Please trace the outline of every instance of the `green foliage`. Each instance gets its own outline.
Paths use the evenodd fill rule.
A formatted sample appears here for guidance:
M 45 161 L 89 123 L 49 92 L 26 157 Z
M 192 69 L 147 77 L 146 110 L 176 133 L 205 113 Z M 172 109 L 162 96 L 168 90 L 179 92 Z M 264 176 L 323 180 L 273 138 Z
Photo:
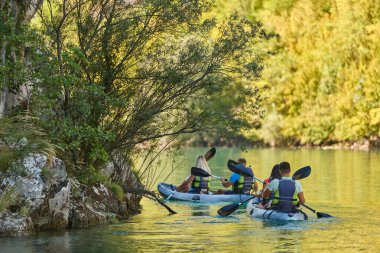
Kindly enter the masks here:
M 25 67 L 25 63 L 23 58 L 25 46 L 35 39 L 36 35 L 28 27 L 18 20 L 12 15 L 15 10 L 8 6 L 0 8 L 0 42 L 1 46 L 0 51 L 1 56 L 0 61 L 0 88 L 7 87 L 12 92 L 17 93 L 20 85 L 25 83 L 31 76 L 31 69 Z M 5 5 L 11 6 L 9 3 Z
M 252 122 L 245 114 L 259 114 L 262 101 L 261 90 L 255 86 L 263 71 L 263 59 L 267 55 L 255 49 L 274 35 L 267 33 L 260 23 L 251 22 L 234 14 L 221 23 L 202 17 L 210 9 L 212 1 L 171 1 L 137 1 L 131 5 L 112 1 L 113 8 L 97 1 L 80 1 L 75 4 L 68 1 L 65 7 L 50 0 L 44 2 L 40 19 L 35 23 L 41 37 L 49 43 L 40 48 L 40 52 L 32 54 L 36 75 L 30 107 L 32 114 L 41 117 L 39 124 L 64 151 L 58 154 L 64 160 L 71 174 L 79 176 L 82 182 L 102 181 L 96 170 L 115 156 L 132 157 L 140 148 L 158 144 L 157 140 L 169 136 L 175 138 L 182 134 L 203 131 L 212 131 L 221 134 L 237 131 L 241 128 L 249 128 Z
M 42 179 L 46 182 L 53 176 L 52 171 L 48 168 L 44 167 L 43 169 L 42 167 L 41 175 Z
M 8 207 L 17 202 L 17 198 L 15 195 L 15 188 L 13 187 L 5 187 L 7 188 L 3 189 L 0 195 L 0 213 L 1 213 L 8 209 Z
M 20 175 L 25 175 L 24 169 L 20 163 L 20 160 L 30 153 L 40 153 L 46 155 L 49 159 L 55 155 L 56 146 L 50 142 L 47 136 L 42 129 L 37 126 L 38 119 L 25 115 L 21 116 L 7 117 L 0 119 L 0 140 L 2 144 L 0 147 L 1 154 L 0 159 L 0 167 L 2 172 L 10 171 Z
M 18 212 L 21 216 L 27 216 L 29 213 L 29 208 L 25 206 L 22 206 Z
M 112 183 L 110 186 L 111 191 L 116 195 L 117 199 L 120 199 L 118 200 L 123 201 L 124 199 L 124 193 L 125 195 L 123 188 L 119 185 L 115 183 Z
M 99 183 L 109 183 L 109 178 L 108 178 L 103 175 L 93 166 L 87 166 L 89 167 L 84 167 L 78 168 L 78 170 L 76 172 L 77 179 L 82 183 L 86 185 L 93 185 Z
M 315 1 L 311 0 L 303 1 L 298 0 L 294 1 L 237 1 L 228 1 L 233 6 L 255 20 L 260 20 L 265 24 L 267 29 L 279 33 L 280 37 L 277 41 L 272 40 L 266 47 L 269 51 L 274 52 L 263 75 L 270 88 L 268 95 L 267 108 L 270 113 L 261 124 L 262 128 L 256 133 L 268 142 L 309 144 L 318 145 L 332 142 L 351 141 L 356 141 L 379 136 L 380 126 L 378 118 L 380 105 L 380 85 L 379 80 L 380 47 L 378 42 L 380 38 L 380 2 L 374 0 L 344 1 Z M 276 126 L 280 122 L 275 122 L 273 117 L 277 113 L 281 118 L 281 127 Z M 271 127 L 274 132 L 268 134 L 268 127 Z

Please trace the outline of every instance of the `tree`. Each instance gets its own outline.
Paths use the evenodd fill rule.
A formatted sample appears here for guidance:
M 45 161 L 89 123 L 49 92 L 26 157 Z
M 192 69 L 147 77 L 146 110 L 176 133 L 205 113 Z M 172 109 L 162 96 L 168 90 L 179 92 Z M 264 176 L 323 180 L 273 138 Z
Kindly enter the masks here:
M 41 0 L 24 1 L 8 0 L 3 0 L 0 4 L 0 118 L 4 115 L 8 115 L 10 111 L 17 103 L 22 102 L 26 103 L 28 99 L 27 79 L 28 73 L 25 73 L 25 44 L 30 38 L 27 27 L 42 2 Z
M 250 123 L 241 115 L 248 110 L 252 114 L 257 113 L 261 102 L 260 91 L 251 84 L 260 77 L 262 69 L 262 55 L 255 50 L 256 45 L 271 37 L 259 23 L 253 23 L 241 18 L 236 13 L 220 25 L 211 19 L 202 19 L 202 14 L 210 9 L 211 1 L 173 1 L 169 0 L 153 1 L 66 1 L 58 3 L 48 0 L 39 12 L 40 21 L 38 26 L 45 41 L 45 47 L 35 54 L 35 67 L 40 73 L 34 81 L 31 113 L 40 117 L 47 132 L 63 149 L 62 157 L 75 168 L 74 172 L 82 173 L 83 168 L 96 167 L 115 156 L 130 157 L 142 147 L 158 145 L 158 140 L 164 137 L 175 138 L 181 134 L 202 131 L 213 131 L 224 132 L 246 126 Z
M 274 136 L 277 143 L 288 143 L 308 145 L 320 145 L 338 142 L 352 142 L 368 140 L 378 140 L 380 131 L 379 116 L 379 98 L 380 92 L 378 64 L 380 60 L 379 33 L 380 2 L 375 0 L 369 1 L 361 0 L 357 1 L 343 0 L 315 1 L 311 0 L 302 1 L 292 0 L 282 1 L 276 0 L 266 1 L 236 1 L 229 1 L 231 5 L 239 6 L 240 2 L 241 10 L 252 19 L 263 21 L 267 29 L 279 33 L 281 39 L 267 43 L 266 48 L 275 54 L 268 60 L 268 65 L 262 77 L 269 85 L 269 98 L 266 107 L 271 115 L 278 114 L 282 120 L 273 122 L 273 117 L 267 117 L 261 125 L 266 126 L 281 123 L 281 127 L 274 127 L 277 131 L 268 135 L 267 128 L 258 133 L 268 142 L 272 142 Z

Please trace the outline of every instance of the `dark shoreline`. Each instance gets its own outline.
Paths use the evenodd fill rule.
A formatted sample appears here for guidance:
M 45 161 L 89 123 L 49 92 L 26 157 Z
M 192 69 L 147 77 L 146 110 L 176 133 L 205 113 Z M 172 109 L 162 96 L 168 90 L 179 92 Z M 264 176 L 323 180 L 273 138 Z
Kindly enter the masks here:
M 288 143 L 284 143 L 268 144 L 262 141 L 251 141 L 246 139 L 240 138 L 236 138 L 226 139 L 222 138 L 215 141 L 202 140 L 202 141 L 197 140 L 195 141 L 189 140 L 185 141 L 181 146 L 188 147 L 208 147 L 212 146 L 223 147 L 240 147 L 244 149 L 247 148 L 286 148 L 295 149 L 306 148 L 328 150 L 348 150 L 371 151 L 380 151 L 380 138 L 374 141 L 363 140 L 359 141 L 345 142 L 331 142 L 324 144 L 319 145 L 305 144 L 301 144 L 296 142 Z

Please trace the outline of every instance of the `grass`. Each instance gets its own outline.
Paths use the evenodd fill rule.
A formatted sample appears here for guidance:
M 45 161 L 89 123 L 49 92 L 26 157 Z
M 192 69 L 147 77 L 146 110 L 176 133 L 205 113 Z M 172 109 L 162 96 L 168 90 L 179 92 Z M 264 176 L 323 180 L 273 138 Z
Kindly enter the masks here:
M 29 213 L 29 208 L 25 206 L 22 206 L 18 212 L 21 216 L 27 216 Z
M 118 200 L 123 201 L 124 197 L 124 191 L 121 186 L 115 183 L 112 183 L 110 186 L 111 191 L 115 194 Z
M 17 201 L 17 199 L 14 195 L 15 191 L 14 187 L 8 187 L 6 188 L 5 188 L 0 196 L 0 213 L 1 213 L 8 209 L 9 206 L 13 204 Z
M 19 161 L 27 155 L 31 153 L 38 153 L 46 155 L 49 160 L 54 156 L 57 147 L 49 141 L 46 135 L 36 124 L 39 119 L 32 117 L 23 114 L 22 116 L 6 117 L 0 119 L 0 140 L 2 144 L 0 147 L 1 156 L 0 157 L 0 172 L 6 172 L 10 170 L 12 165 L 15 161 Z

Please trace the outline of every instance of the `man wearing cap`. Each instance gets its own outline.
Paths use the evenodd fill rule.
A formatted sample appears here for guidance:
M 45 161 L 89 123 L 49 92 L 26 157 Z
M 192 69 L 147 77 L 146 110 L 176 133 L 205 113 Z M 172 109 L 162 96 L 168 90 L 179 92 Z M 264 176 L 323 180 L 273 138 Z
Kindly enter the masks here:
M 281 176 L 281 179 L 275 179 L 271 181 L 269 186 L 262 195 L 265 198 L 269 197 L 273 191 L 274 193 L 274 197 L 271 208 L 277 210 L 281 212 L 289 213 L 296 212 L 296 208 L 298 204 L 305 204 L 305 199 L 302 187 L 298 180 L 293 180 L 290 176 L 291 170 L 289 162 L 284 161 L 279 164 L 279 168 Z

